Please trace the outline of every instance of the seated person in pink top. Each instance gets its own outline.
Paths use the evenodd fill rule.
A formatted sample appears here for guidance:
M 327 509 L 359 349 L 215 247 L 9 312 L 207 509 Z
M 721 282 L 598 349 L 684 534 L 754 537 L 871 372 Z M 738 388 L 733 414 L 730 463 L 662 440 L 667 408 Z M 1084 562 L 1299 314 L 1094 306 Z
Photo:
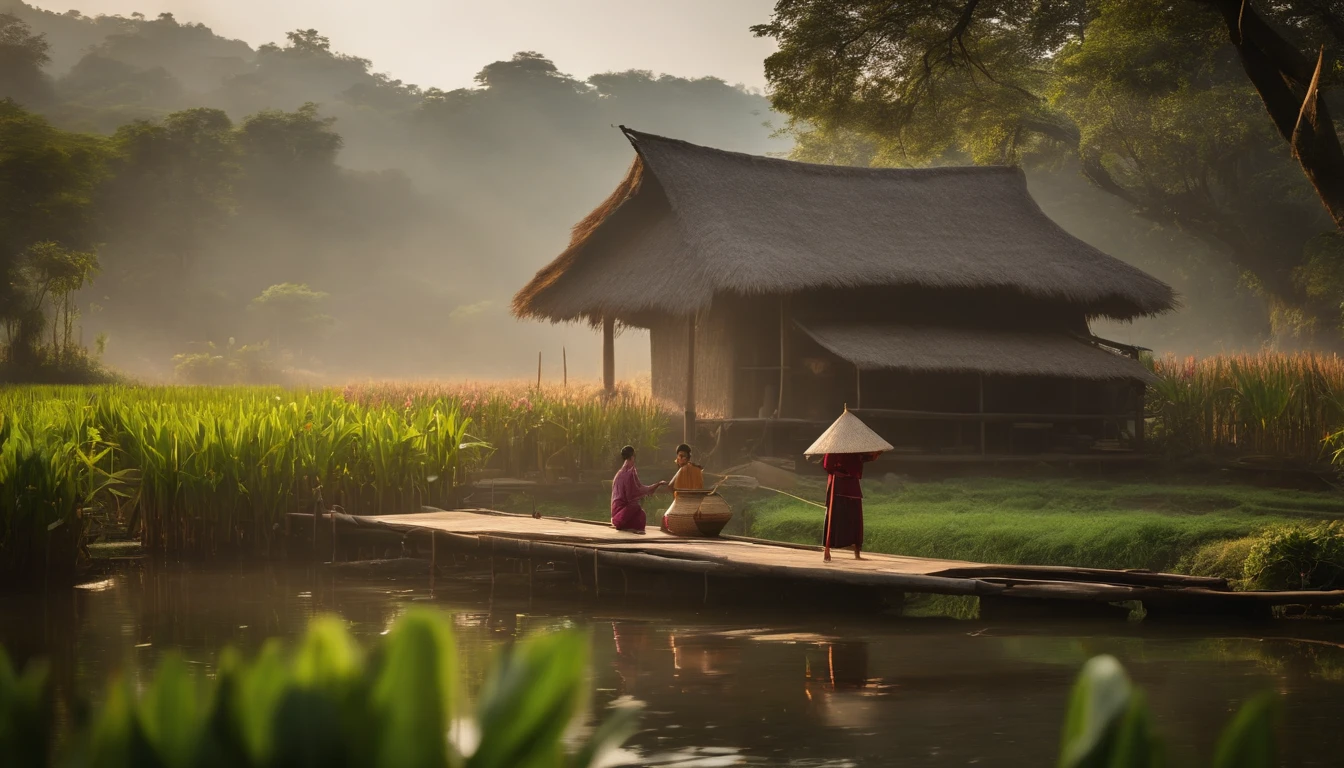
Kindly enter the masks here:
M 611 502 L 611 517 L 613 526 L 617 529 L 641 534 L 645 532 L 646 516 L 639 500 L 656 492 L 667 481 L 662 481 L 646 486 L 640 483 L 635 465 L 635 449 L 631 446 L 625 446 L 620 453 L 624 463 L 613 479 Z

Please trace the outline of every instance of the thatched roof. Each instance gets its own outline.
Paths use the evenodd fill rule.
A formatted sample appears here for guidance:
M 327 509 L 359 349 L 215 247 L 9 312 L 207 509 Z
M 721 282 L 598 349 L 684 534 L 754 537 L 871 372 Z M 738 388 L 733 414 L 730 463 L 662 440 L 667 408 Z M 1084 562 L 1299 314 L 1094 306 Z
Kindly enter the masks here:
M 1128 319 L 1173 309 L 1176 296 L 1165 283 L 1076 239 L 1045 216 L 1028 192 L 1022 170 L 1008 167 L 953 167 L 918 169 L 881 169 L 817 165 L 716 150 L 622 128 L 638 156 L 616 191 L 575 228 L 570 246 L 516 295 L 514 313 L 559 322 L 612 316 L 624 319 L 666 312 L 682 314 L 707 306 L 717 294 L 782 295 L 817 288 L 910 287 L 1007 290 L 1038 299 L 1078 306 L 1089 316 Z
M 1088 340 L 1060 333 L 878 324 L 820 324 L 814 322 L 797 326 L 824 348 L 862 370 L 902 370 L 920 372 L 950 372 L 1016 376 L 1042 376 L 1102 380 L 1125 379 L 1149 381 L 1153 376 L 1140 361 L 1108 350 Z

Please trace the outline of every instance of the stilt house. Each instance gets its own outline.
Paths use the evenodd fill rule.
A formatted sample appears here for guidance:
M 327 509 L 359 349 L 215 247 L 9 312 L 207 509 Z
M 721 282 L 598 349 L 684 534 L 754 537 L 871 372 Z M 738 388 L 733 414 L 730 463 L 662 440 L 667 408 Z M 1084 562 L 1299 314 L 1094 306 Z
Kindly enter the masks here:
M 1142 439 L 1142 386 L 1150 376 L 1135 349 L 1092 336 L 1089 319 L 1130 319 L 1172 310 L 1176 296 L 1167 284 L 1074 238 L 1043 214 L 1028 192 L 1023 171 L 1013 167 L 867 168 L 816 165 L 718 150 L 621 128 L 637 153 L 629 172 L 610 197 L 575 227 L 570 246 L 515 295 L 514 314 L 557 322 L 585 322 L 602 329 L 605 385 L 613 387 L 613 339 L 617 326 L 649 329 L 654 395 L 684 405 L 687 437 L 728 426 L 751 440 L 769 432 L 782 454 L 799 447 L 782 442 L 792 426 L 807 442 L 847 404 L 900 451 L 932 458 L 1017 453 L 1120 451 Z

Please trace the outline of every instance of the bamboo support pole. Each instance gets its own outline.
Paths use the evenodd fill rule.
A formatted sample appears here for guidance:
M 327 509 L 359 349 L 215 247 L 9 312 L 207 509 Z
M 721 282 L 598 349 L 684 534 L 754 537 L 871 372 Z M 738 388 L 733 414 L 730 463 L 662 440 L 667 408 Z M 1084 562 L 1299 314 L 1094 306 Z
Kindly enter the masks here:
M 602 330 L 603 334 L 603 381 L 604 391 L 609 395 L 615 392 L 614 334 L 614 317 L 604 317 Z
M 779 304 L 779 332 L 780 336 L 779 353 L 780 360 L 779 379 L 779 389 L 776 418 L 783 418 L 784 414 L 786 379 L 787 359 L 786 297 L 781 296 Z
M 695 379 L 696 371 L 696 317 L 694 313 L 689 318 L 687 330 L 687 360 L 683 441 L 689 444 L 694 442 L 696 426 L 696 407 L 695 403 L 696 385 Z
M 984 378 L 983 374 L 978 376 L 978 412 L 981 416 L 979 423 L 979 429 L 980 433 L 979 437 L 980 451 L 981 455 L 986 454 L 986 423 L 983 417 L 985 410 L 985 401 Z

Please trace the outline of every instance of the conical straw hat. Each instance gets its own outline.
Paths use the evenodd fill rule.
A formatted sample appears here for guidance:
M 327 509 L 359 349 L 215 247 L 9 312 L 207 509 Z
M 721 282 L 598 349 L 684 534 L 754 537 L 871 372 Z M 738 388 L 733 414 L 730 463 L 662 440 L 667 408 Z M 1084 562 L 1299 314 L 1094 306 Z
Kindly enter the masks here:
M 856 416 L 847 410 L 803 453 L 808 456 L 831 454 L 872 453 L 893 450 L 892 446 L 869 428 Z

